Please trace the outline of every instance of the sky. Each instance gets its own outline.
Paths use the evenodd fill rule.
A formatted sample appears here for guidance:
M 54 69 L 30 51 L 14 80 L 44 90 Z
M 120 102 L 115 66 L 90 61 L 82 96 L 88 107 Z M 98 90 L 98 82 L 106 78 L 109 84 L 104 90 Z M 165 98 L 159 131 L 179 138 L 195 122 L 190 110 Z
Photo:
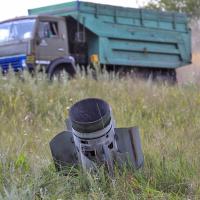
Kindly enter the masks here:
M 72 1 L 74 0 L 19 0 L 15 1 L 11 0 L 5 0 L 4 3 L 1 4 L 0 9 L 0 21 L 7 19 L 12 18 L 19 16 L 24 16 L 28 15 L 27 10 L 33 8 L 41 7 L 44 6 L 57 4 L 67 2 Z M 94 2 L 98 3 L 115 5 L 129 7 L 140 7 L 148 0 L 86 0 L 84 1 L 90 2 Z

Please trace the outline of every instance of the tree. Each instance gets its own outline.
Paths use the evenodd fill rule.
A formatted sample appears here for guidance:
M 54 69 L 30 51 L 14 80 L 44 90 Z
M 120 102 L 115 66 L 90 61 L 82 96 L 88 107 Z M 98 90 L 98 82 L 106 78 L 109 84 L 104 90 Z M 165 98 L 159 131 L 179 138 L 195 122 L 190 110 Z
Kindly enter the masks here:
M 199 18 L 200 16 L 200 0 L 151 0 L 147 5 L 146 7 L 152 9 L 158 9 L 168 11 L 172 11 L 183 12 L 188 14 L 193 18 Z

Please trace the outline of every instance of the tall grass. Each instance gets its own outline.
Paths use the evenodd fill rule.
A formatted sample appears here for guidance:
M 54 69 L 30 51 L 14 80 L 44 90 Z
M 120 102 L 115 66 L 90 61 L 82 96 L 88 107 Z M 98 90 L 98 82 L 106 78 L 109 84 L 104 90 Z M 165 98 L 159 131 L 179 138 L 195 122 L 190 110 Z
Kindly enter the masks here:
M 0 199 L 71 199 L 200 199 L 200 193 L 200 159 L 199 155 L 200 149 L 200 88 L 198 84 L 179 85 L 171 86 L 136 80 L 126 77 L 119 79 L 107 74 L 99 76 L 97 81 L 91 78 L 80 75 L 75 79 L 69 81 L 65 79 L 62 84 L 57 82 L 50 83 L 42 76 L 31 78 L 26 73 L 23 81 L 11 74 L 9 78 L 0 77 Z M 67 177 L 55 172 L 48 143 L 57 133 L 65 129 L 65 121 L 70 106 L 77 101 L 88 97 L 95 97 L 102 98 L 110 104 L 118 127 L 139 125 L 145 159 L 145 164 L 142 170 L 136 171 L 130 169 L 116 170 L 114 179 L 110 178 L 102 168 L 98 173 L 94 175 L 82 173 L 79 169 L 70 169 Z

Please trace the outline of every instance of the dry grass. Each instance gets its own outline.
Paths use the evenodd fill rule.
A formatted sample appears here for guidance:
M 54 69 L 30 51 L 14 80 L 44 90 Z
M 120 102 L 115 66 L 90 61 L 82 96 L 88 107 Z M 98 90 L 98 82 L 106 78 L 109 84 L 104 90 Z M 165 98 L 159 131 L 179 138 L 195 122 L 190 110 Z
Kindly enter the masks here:
M 0 184 L 0 199 L 64 199 L 186 199 L 200 199 L 200 175 L 199 171 L 200 161 L 199 157 L 200 147 L 200 120 L 200 88 L 198 84 L 169 86 L 165 85 L 158 85 L 147 82 L 132 80 L 128 78 L 120 79 L 113 79 L 108 74 L 104 74 L 96 81 L 90 78 L 80 77 L 70 81 L 65 81 L 62 85 L 58 83 L 49 84 L 43 77 L 32 79 L 26 75 L 24 83 L 13 76 L 6 80 L 0 77 Z M 101 168 L 97 175 L 82 174 L 80 170 L 71 169 L 77 176 L 70 175 L 66 177 L 60 176 L 55 172 L 48 144 L 53 136 L 64 129 L 64 121 L 68 114 L 68 109 L 74 102 L 87 97 L 99 97 L 107 101 L 112 107 L 118 127 L 139 125 L 145 158 L 145 165 L 142 170 L 135 172 L 125 169 L 121 171 L 116 170 L 116 178 L 112 181 Z

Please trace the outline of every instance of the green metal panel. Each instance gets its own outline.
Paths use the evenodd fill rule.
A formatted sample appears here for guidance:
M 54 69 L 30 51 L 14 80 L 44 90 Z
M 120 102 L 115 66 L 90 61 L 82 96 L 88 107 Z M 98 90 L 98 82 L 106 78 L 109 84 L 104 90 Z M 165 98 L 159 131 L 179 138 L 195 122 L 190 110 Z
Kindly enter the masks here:
M 67 13 L 70 12 L 76 11 L 78 10 L 78 6 L 77 2 L 67 2 L 69 3 L 64 3 L 51 6 L 47 6 L 39 8 L 31 9 L 28 10 L 29 15 L 37 15 L 41 14 L 58 15 L 65 15 L 66 11 Z
M 33 15 L 38 14 L 47 14 L 63 16 L 70 16 L 82 24 L 94 34 L 88 42 L 89 51 L 89 55 L 94 54 L 98 54 L 102 64 L 129 65 L 133 66 L 150 67 L 176 68 L 187 64 L 191 62 L 191 33 L 188 24 L 186 15 L 178 13 L 154 11 L 150 10 L 129 8 L 90 3 L 84 2 L 71 2 L 53 6 L 49 6 L 35 9 L 29 10 L 29 14 Z

